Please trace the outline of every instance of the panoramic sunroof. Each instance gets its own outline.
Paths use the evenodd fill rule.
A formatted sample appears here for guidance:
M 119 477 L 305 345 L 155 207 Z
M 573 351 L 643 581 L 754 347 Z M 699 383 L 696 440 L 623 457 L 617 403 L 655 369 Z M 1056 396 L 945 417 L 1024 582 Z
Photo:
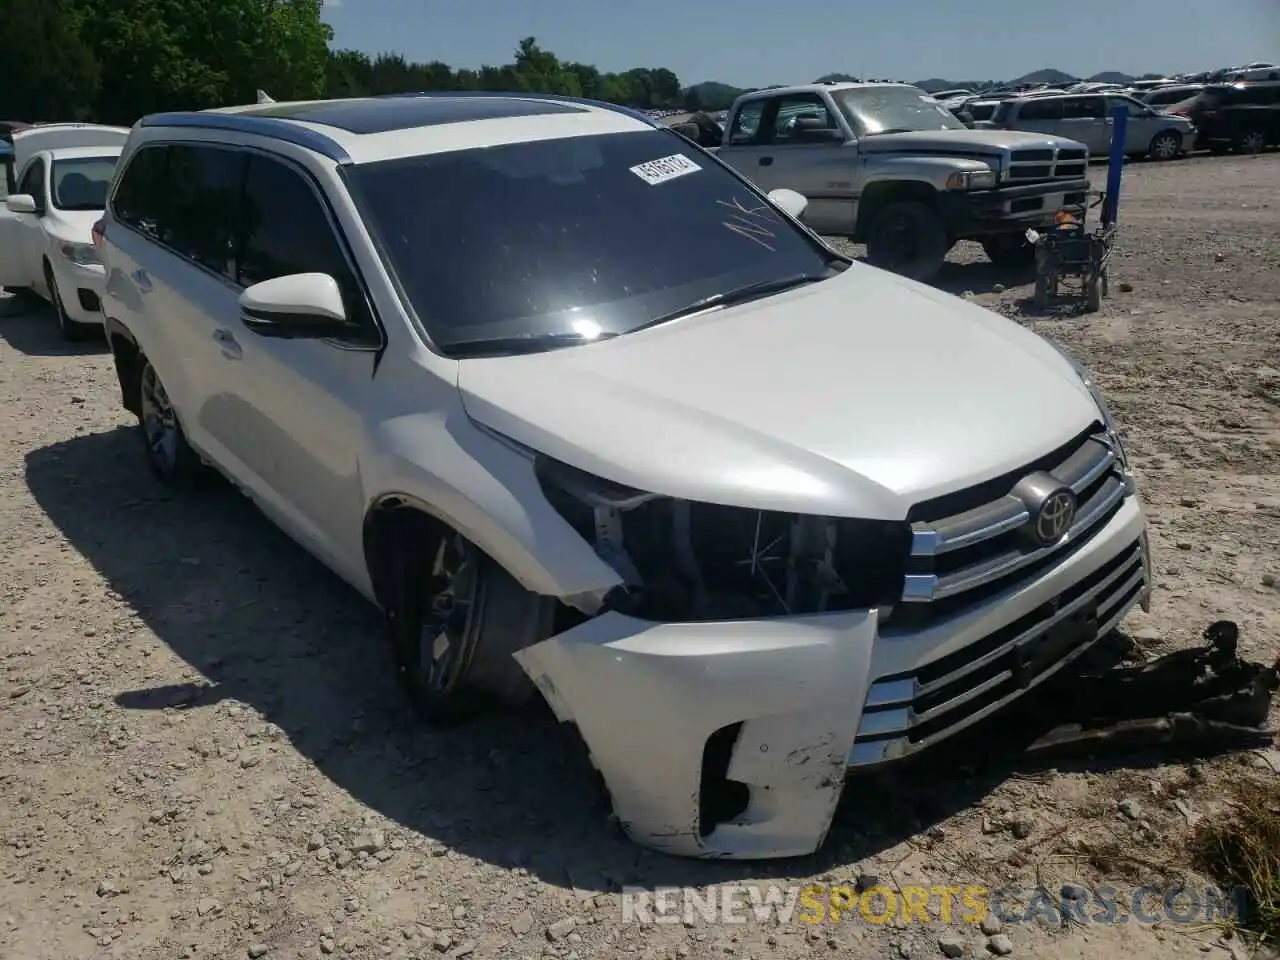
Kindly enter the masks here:
M 420 97 L 395 97 L 357 99 L 322 103 L 272 107 L 251 111 L 251 115 L 273 117 L 327 125 L 356 134 L 374 134 L 434 125 L 529 116 L 586 112 L 584 108 L 571 104 L 503 97 L 458 97 L 438 96 Z

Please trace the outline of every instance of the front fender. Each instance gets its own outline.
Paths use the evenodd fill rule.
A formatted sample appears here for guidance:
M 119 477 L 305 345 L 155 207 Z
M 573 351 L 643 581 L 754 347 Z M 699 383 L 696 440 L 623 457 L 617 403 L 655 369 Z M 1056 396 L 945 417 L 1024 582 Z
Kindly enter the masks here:
M 558 598 L 588 613 L 595 613 L 603 596 L 622 579 L 548 502 L 535 475 L 532 456 L 472 423 L 456 397 L 444 413 L 438 409 L 404 413 L 384 420 L 374 427 L 369 510 L 393 496 L 437 518 L 471 540 L 531 592 Z
M 869 159 L 863 173 L 865 184 L 864 189 L 874 184 L 907 182 L 927 186 L 938 192 L 945 192 L 948 179 L 952 174 L 960 172 L 979 172 L 996 169 L 995 165 L 978 159 L 952 157 L 904 156 L 876 156 Z

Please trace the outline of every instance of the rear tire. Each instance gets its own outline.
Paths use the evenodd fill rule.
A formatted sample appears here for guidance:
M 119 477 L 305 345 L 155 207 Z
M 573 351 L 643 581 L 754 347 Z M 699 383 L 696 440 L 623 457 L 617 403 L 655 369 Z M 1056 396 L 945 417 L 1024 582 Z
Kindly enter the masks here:
M 1042 275 L 1036 277 L 1033 296 L 1033 305 L 1036 309 L 1043 310 L 1047 308 L 1049 300 L 1049 294 L 1050 282 L 1047 276 Z
M 1249 154 L 1256 154 L 1264 151 L 1266 146 L 1266 134 L 1261 130 L 1249 130 L 1242 135 L 1237 145 L 1238 152 Z
M 1095 275 L 1090 277 L 1086 284 L 1086 301 L 1085 303 L 1086 311 L 1092 313 L 1101 310 L 1101 293 L 1100 286 L 1101 282 L 1099 277 Z
M 1160 161 L 1169 161 L 1177 158 L 1182 153 L 1182 137 L 1174 131 L 1165 131 L 1153 138 L 1149 148 L 1149 155 L 1154 159 Z
M 945 230 L 936 212 L 924 203 L 913 201 L 902 201 L 889 204 L 876 214 L 867 237 L 868 259 L 873 265 L 918 281 L 927 281 L 936 275 L 944 263 L 950 244 Z

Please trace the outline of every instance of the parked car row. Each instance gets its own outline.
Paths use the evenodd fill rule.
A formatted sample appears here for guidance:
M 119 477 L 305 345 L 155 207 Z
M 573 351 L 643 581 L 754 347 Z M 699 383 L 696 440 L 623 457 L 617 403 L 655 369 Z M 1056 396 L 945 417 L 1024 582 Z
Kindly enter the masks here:
M 1232 150 L 1249 153 L 1280 145 L 1280 82 L 1266 81 L 1245 83 L 1158 85 L 1141 94 L 1112 91 L 1087 93 L 1044 90 L 1018 95 L 967 100 L 949 107 L 955 115 L 974 128 L 1043 131 L 1070 137 L 1087 144 L 1093 157 L 1109 152 L 1113 112 L 1118 106 L 1128 110 L 1125 154 L 1131 157 L 1149 156 L 1161 160 L 1173 159 L 1193 149 Z
M 51 302 L 61 334 L 70 341 L 88 334 L 100 334 L 102 326 L 100 304 L 106 276 L 92 241 L 92 226 L 101 216 L 118 157 L 130 131 L 126 128 L 70 123 L 10 126 L 0 141 L 0 164 L 3 168 L 4 204 L 0 209 L 0 288 Z
M 385 614 L 390 660 L 410 699 L 432 723 L 455 723 L 487 707 L 543 696 L 560 721 L 574 724 L 610 792 L 617 820 L 637 842 L 674 854 L 727 859 L 807 855 L 823 842 L 847 776 L 916 755 L 997 711 L 1072 663 L 1152 593 L 1145 518 L 1124 449 L 1092 377 L 1057 346 L 1007 318 L 840 255 L 801 223 L 807 200 L 787 188 L 769 192 L 733 170 L 800 176 L 825 151 L 834 187 L 812 190 L 816 216 L 854 218 L 879 195 L 876 222 L 911 220 L 932 190 L 964 225 L 1015 218 L 1028 197 L 1044 217 L 1082 180 L 1084 147 L 1049 135 L 969 130 L 917 90 L 900 85 L 806 86 L 752 95 L 736 104 L 721 157 L 633 111 L 543 95 L 411 95 L 147 116 L 124 143 L 93 238 L 106 278 L 101 308 L 123 407 L 138 418 L 141 454 L 160 482 L 181 487 L 212 467 Z M 864 152 L 872 173 L 859 205 L 840 206 Z M 1044 176 L 1044 152 L 1066 171 Z

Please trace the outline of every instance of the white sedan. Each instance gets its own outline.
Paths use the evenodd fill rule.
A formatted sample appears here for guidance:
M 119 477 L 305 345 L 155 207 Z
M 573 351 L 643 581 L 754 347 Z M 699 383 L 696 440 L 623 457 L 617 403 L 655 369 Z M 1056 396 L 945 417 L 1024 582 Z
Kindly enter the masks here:
M 101 301 L 106 275 L 94 245 L 93 226 L 103 214 L 107 193 L 121 149 L 117 146 L 63 147 L 37 152 L 28 159 L 16 176 L 16 192 L 9 196 L 0 212 L 0 287 L 41 296 L 53 305 L 61 334 L 70 341 L 102 329 Z

